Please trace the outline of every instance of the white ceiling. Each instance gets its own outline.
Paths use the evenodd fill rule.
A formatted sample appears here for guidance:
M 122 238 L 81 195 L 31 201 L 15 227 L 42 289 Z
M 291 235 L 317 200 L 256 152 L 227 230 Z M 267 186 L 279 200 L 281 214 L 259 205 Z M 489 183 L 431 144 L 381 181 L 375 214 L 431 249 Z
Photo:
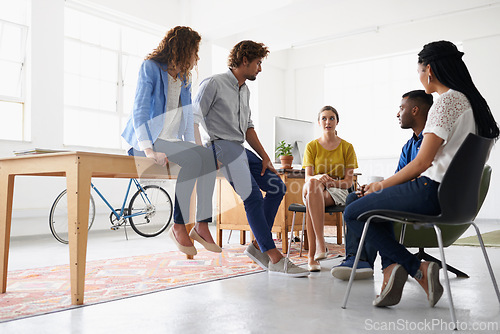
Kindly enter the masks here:
M 191 0 L 188 10 L 190 14 L 188 18 L 190 25 L 216 44 L 229 48 L 239 41 L 245 39 L 250 39 L 263 42 L 273 50 L 277 50 L 319 43 L 333 39 L 360 34 L 371 34 L 377 30 L 413 22 L 421 22 L 425 24 L 426 19 L 453 15 L 470 11 L 483 10 L 491 6 L 500 6 L 500 0 L 396 0 L 254 0 L 250 1 L 222 0 Z

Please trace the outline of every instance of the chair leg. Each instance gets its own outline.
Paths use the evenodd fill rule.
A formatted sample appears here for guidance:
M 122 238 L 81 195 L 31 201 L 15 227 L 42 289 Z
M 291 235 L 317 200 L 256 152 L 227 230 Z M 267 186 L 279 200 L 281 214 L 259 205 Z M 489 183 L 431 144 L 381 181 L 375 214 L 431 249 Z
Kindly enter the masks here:
M 449 305 L 452 321 L 455 326 L 454 330 L 457 330 L 457 326 L 456 328 L 457 322 L 455 312 L 453 302 L 449 280 L 448 272 L 445 258 L 441 232 L 440 228 L 436 225 L 433 225 L 437 237 L 442 260 L 443 270 L 444 275 L 445 279 L 445 288 L 447 293 L 449 297 Z
M 361 255 L 364 243 L 368 229 L 372 217 L 370 217 L 365 224 L 363 230 L 362 234 L 355 259 L 351 273 L 349 281 L 344 298 L 342 306 L 343 309 L 345 309 L 349 296 L 350 292 L 354 279 L 358 263 L 359 263 L 360 255 Z
M 494 288 L 498 299 L 500 304 L 500 292 L 493 272 L 490 261 L 485 248 L 483 240 L 480 233 L 479 229 L 475 223 L 476 222 L 471 222 L 474 227 L 476 231 L 480 245 L 487 265 Z
M 342 219 L 342 223 L 343 233 L 344 245 L 346 245 L 346 225 L 345 223 L 343 214 L 341 215 Z
M 296 213 L 294 210 L 293 214 L 291 230 L 290 235 L 290 239 L 286 258 L 289 259 L 289 258 L 291 251 L 291 247 L 293 236 L 294 227 L 295 221 Z M 287 236 L 288 235 L 285 235 L 285 239 Z
M 402 224 L 400 235 L 400 239 L 399 242 L 400 244 L 404 244 L 404 240 L 406 229 L 406 224 Z
M 336 232 L 337 236 L 336 237 L 338 246 L 342 244 L 342 216 L 343 216 L 341 212 L 340 212 L 336 214 Z
M 300 251 L 299 256 L 302 257 L 302 252 L 305 235 L 305 226 L 306 212 L 303 213 L 302 227 L 302 231 L 300 247 Z

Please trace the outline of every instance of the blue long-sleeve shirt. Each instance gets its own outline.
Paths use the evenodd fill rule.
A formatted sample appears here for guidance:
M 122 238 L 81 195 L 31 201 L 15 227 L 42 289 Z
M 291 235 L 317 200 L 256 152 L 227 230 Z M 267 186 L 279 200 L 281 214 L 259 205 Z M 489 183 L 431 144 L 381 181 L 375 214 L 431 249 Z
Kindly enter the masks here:
M 421 133 L 417 136 L 414 134 L 403 147 L 401 152 L 400 159 L 396 171 L 397 172 L 403 168 L 416 157 L 420 148 L 423 138 L 423 134 Z
M 166 111 L 166 106 L 168 87 L 168 74 L 166 70 L 166 64 L 162 64 L 152 60 L 147 60 L 142 63 L 138 77 L 138 81 L 133 109 L 121 136 L 135 149 L 141 151 L 149 147 L 156 141 L 164 126 L 164 118 Z M 194 127 L 193 114 L 191 102 L 191 84 L 183 80 L 180 94 L 180 98 L 182 107 L 182 118 L 178 133 L 178 139 L 194 142 Z

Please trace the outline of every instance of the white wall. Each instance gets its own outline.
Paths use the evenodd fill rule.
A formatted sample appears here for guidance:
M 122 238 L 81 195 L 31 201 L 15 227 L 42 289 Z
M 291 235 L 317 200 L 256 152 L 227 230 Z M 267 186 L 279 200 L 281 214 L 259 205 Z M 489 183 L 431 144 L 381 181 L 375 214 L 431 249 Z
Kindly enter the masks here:
M 500 77 L 500 68 L 498 65 L 498 56 L 500 53 L 500 31 L 496 30 L 496 35 L 488 35 L 464 41 L 464 51 L 466 55 L 464 57 L 476 85 L 487 101 L 497 121 L 500 122 L 500 98 L 498 80 Z M 492 167 L 492 178 L 489 192 L 479 216 L 479 218 L 496 219 L 500 219 L 500 209 L 498 205 L 500 198 L 500 150 L 497 144 L 492 151 L 488 162 Z
M 347 38 L 342 38 L 323 44 L 287 50 L 289 63 L 288 71 L 294 71 L 287 76 L 294 78 L 295 85 L 287 85 L 285 116 L 309 120 L 313 120 L 318 109 L 324 104 L 323 95 L 324 67 L 328 65 L 356 60 L 371 59 L 410 51 L 415 52 L 415 69 L 417 61 L 417 54 L 424 44 L 436 40 L 444 39 L 462 43 L 465 54 L 464 59 L 479 89 L 489 104 L 496 119 L 500 123 L 500 98 L 497 80 L 500 76 L 500 69 L 498 65 L 498 55 L 500 51 L 500 7 L 495 7 L 466 13 L 448 14 L 430 19 L 385 27 L 376 32 L 365 33 Z M 497 205 L 500 195 L 500 171 L 500 154 L 497 147 L 491 153 L 489 164 L 494 168 L 489 194 L 478 218 L 489 219 L 500 219 L 500 210 Z M 361 182 L 366 181 L 368 176 L 373 175 L 390 176 L 394 172 L 400 151 L 395 151 L 393 156 L 368 157 L 358 156 L 359 169 L 355 170 L 364 174 L 360 178 Z M 344 134 L 347 141 L 349 136 L 364 136 L 366 144 L 372 146 L 375 153 L 378 145 L 385 145 L 377 141 L 376 133 L 382 131 L 403 131 L 398 128 L 389 128 L 383 124 L 373 124 L 362 120 L 370 118 L 368 113 L 388 112 L 375 107 L 369 110 L 359 110 L 359 132 L 351 134 Z M 394 101 L 395 109 L 399 104 L 401 96 L 406 91 L 402 91 L 396 96 L 388 94 L 386 98 Z M 359 91 L 359 98 L 363 99 L 363 94 Z M 334 104 L 334 100 L 328 102 Z M 408 137 L 412 136 L 410 131 Z

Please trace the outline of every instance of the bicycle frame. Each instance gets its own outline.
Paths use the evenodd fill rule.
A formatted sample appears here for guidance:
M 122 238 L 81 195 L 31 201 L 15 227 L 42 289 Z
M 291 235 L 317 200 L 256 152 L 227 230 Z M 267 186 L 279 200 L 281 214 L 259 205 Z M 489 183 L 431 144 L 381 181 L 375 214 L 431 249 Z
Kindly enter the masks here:
M 115 210 L 93 183 L 91 183 L 91 188 L 95 191 L 108 207 L 112 212 L 115 216 L 117 220 L 123 219 L 127 219 L 133 217 L 144 214 L 144 212 L 139 212 L 134 214 L 128 215 L 124 215 L 126 204 L 132 183 L 133 181 L 137 189 L 141 191 L 141 196 L 148 204 L 152 204 L 151 203 L 145 192 L 144 188 L 140 184 L 136 179 L 131 178 L 129 181 L 126 193 L 123 202 L 121 209 L 119 213 Z

